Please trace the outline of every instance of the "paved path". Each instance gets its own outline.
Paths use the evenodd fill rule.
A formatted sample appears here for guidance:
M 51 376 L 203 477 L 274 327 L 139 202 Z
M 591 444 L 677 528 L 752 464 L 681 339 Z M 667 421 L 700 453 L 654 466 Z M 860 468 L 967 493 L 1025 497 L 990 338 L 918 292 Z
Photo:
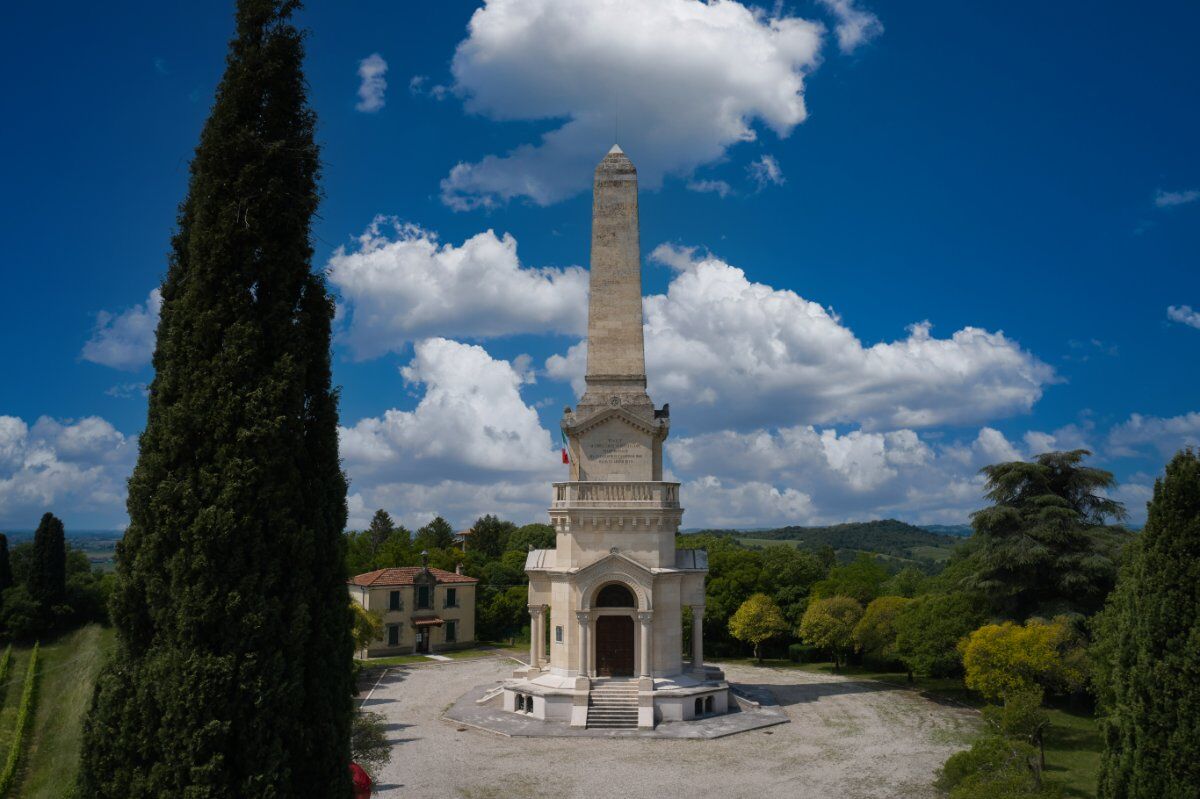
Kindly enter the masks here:
M 772 691 L 786 711 L 792 723 L 714 740 L 581 739 L 509 738 L 453 724 L 440 717 L 457 698 L 472 688 L 508 677 L 513 661 L 495 658 L 390 668 L 363 705 L 388 717 L 388 736 L 394 746 L 392 762 L 384 769 L 377 797 L 461 797 L 465 799 L 646 799 L 718 797 L 736 799 L 934 799 L 933 772 L 951 753 L 963 747 L 979 721 L 974 711 L 937 704 L 909 691 L 881 684 L 793 670 L 734 666 L 726 669 L 729 680 Z

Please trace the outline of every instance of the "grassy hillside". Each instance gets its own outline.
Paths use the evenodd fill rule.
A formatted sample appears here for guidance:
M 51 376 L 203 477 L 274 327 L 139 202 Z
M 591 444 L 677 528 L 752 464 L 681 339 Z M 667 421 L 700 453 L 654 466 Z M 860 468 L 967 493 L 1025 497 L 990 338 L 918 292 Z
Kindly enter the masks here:
M 928 571 L 936 571 L 950 556 L 953 550 L 962 540 L 960 536 L 941 534 L 899 521 L 892 519 L 818 527 L 793 526 L 749 532 L 730 530 L 703 530 L 699 533 L 733 536 L 748 547 L 784 543 L 808 550 L 816 550 L 826 546 L 834 547 L 840 560 L 849 561 L 860 552 L 875 553 L 898 568 L 908 565 L 917 565 Z
M 82 721 L 90 702 L 93 685 L 105 655 L 113 643 L 113 630 L 92 624 L 42 645 L 38 705 L 24 762 L 23 774 L 16 794 L 24 799 L 59 799 L 70 796 L 78 768 Z M 28 648 L 14 649 L 14 660 L 0 718 L 0 747 L 5 751 L 29 653 Z

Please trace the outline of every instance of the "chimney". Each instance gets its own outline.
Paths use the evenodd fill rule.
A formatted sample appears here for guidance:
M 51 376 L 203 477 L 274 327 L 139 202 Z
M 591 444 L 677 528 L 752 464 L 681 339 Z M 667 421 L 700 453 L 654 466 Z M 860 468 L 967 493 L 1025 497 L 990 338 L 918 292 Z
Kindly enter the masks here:
M 463 564 L 460 562 L 456 564 L 455 571 L 457 575 L 463 575 Z

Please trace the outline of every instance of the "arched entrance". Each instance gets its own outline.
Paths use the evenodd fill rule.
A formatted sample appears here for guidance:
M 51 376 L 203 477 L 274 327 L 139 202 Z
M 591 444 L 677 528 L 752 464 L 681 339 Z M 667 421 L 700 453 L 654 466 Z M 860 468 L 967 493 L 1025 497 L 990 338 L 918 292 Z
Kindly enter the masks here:
M 596 624 L 596 672 L 599 677 L 632 677 L 634 673 L 634 626 L 632 617 L 621 615 L 605 615 L 598 618 Z
M 612 610 L 629 608 L 632 612 L 636 607 L 636 598 L 628 587 L 620 583 L 611 583 L 602 587 L 596 596 L 595 607 L 600 613 L 596 622 L 596 675 L 602 677 L 632 677 L 634 673 L 635 651 L 635 634 L 632 613 L 611 613 Z

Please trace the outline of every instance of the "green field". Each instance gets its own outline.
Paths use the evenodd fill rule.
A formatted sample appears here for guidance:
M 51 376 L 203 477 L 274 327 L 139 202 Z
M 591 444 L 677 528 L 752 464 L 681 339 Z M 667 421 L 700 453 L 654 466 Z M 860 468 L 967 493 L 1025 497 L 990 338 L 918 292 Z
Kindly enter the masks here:
M 42 645 L 37 706 L 14 796 L 30 799 L 61 799 L 71 794 L 78 768 L 83 717 L 89 705 L 94 682 L 106 652 L 112 645 L 113 635 L 111 630 L 92 624 Z M 0 710 L 0 757 L 6 756 L 31 647 L 14 647 L 14 659 L 4 691 L 3 704 Z

